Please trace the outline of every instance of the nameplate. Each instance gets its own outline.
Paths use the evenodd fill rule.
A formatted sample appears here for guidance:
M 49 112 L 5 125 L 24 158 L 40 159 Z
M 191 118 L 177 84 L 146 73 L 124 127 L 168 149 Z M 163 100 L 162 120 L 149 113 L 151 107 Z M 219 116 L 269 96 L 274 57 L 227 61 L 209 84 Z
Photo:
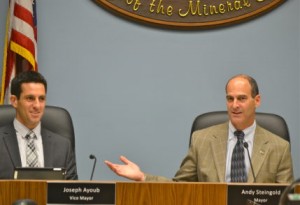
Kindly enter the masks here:
M 80 183 L 68 182 L 58 182 L 60 183 L 52 182 L 48 182 L 48 186 L 47 205 L 54 205 L 58 204 L 61 205 L 65 204 L 72 205 L 79 204 L 83 205 L 87 204 L 100 205 L 108 205 L 115 204 L 115 183 L 96 183 L 92 182 L 90 183 L 84 182 Z
M 258 185 L 248 185 L 242 184 L 244 185 L 228 185 L 227 204 L 230 205 L 242 205 L 240 204 L 249 205 L 271 205 L 278 204 L 280 200 L 281 195 L 284 191 L 286 187 L 285 185 Z

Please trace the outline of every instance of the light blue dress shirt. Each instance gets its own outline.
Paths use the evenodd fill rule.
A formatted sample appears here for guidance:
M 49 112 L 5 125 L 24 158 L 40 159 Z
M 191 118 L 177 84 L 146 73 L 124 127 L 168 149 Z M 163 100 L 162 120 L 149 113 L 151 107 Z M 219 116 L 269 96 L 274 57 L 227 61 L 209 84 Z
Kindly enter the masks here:
M 231 170 L 231 163 L 232 153 L 237 141 L 237 139 L 234 135 L 234 133 L 236 130 L 232 124 L 233 123 L 229 122 L 229 129 L 227 145 L 226 165 L 225 177 L 225 181 L 228 182 L 232 181 L 231 180 L 230 174 Z M 248 144 L 248 148 L 250 156 L 250 158 L 251 158 L 253 147 L 254 136 L 256 127 L 256 121 L 254 121 L 254 123 L 249 127 L 242 131 L 245 133 L 244 142 L 247 142 Z M 251 169 L 250 163 L 248 155 L 246 148 L 244 148 L 245 154 L 245 160 L 246 172 L 248 176 L 249 170 L 250 169 Z

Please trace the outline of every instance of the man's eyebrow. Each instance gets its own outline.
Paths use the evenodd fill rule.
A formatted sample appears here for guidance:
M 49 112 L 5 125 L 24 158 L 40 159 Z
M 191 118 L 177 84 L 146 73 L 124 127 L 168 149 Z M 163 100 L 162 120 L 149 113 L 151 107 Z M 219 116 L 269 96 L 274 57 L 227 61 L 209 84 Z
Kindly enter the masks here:
M 247 97 L 247 95 L 243 94 L 234 96 L 230 95 L 226 95 L 226 98 L 234 98 Z

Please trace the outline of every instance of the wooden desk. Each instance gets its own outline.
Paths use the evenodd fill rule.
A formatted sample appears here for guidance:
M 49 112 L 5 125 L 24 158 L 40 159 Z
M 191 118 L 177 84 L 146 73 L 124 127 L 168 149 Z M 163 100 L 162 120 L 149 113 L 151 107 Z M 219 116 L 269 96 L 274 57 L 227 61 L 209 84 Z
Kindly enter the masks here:
M 118 182 L 116 188 L 116 205 L 177 205 L 181 205 L 185 204 L 192 205 L 226 205 L 227 193 L 227 184 L 197 183 L 157 183 L 153 182 L 149 183 L 134 183 Z
M 20 180 L 22 181 L 16 180 L 0 180 L 0 204 L 3 205 L 10 205 L 15 201 L 19 199 L 32 199 L 38 203 L 38 205 L 46 205 L 47 201 L 47 181 L 26 181 Z
M 180 205 L 184 204 L 193 205 L 227 205 L 227 194 L 229 185 L 226 183 L 178 183 L 169 182 L 171 183 L 145 182 L 112 182 L 116 184 L 116 205 Z M 27 198 L 32 199 L 38 203 L 38 205 L 47 205 L 47 193 L 48 183 L 54 182 L 39 180 L 0 180 L 0 205 L 11 205 L 15 200 Z M 103 183 L 100 181 L 57 181 L 60 183 Z M 278 186 L 278 184 L 246 184 L 247 187 L 258 186 L 266 187 L 273 186 Z M 300 191 L 298 188 L 296 192 Z

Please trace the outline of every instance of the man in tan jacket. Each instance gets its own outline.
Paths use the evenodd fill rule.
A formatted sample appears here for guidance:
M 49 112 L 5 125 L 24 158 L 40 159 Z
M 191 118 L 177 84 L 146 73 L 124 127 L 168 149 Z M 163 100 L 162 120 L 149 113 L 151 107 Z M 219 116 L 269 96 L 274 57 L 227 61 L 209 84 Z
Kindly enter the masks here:
M 255 117 L 256 108 L 259 107 L 261 101 L 258 87 L 256 82 L 252 77 L 245 75 L 238 75 L 230 78 L 226 85 L 226 98 L 229 121 L 225 123 L 197 131 L 192 134 L 192 139 L 190 148 L 179 169 L 173 179 L 173 181 L 202 182 L 233 182 L 231 172 L 232 158 L 234 147 L 238 140 L 234 133 L 236 131 L 243 131 L 243 142 L 247 143 L 253 165 L 253 173 L 252 173 L 249 160 L 244 160 L 245 178 L 245 182 L 270 183 L 291 183 L 293 180 L 293 170 L 290 146 L 288 142 L 256 124 Z M 167 181 L 172 180 L 164 177 L 146 174 L 140 170 L 139 166 L 129 160 L 125 157 L 121 155 L 120 160 L 125 164 L 115 164 L 109 161 L 104 161 L 109 168 L 119 175 L 137 181 Z

